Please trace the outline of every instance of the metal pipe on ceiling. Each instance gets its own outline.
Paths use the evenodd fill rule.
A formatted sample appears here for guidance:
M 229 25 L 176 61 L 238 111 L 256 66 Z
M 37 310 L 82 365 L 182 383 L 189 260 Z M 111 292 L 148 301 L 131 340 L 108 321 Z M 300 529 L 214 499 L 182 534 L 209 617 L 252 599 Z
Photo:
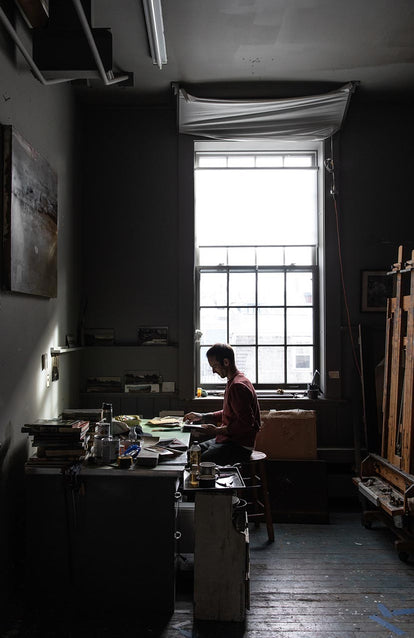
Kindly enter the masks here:
M 47 80 L 43 75 L 30 54 L 29 54 L 3 9 L 0 6 L 0 19 L 28 64 L 30 67 L 35 77 L 44 85 L 51 85 L 71 81 L 73 78 L 58 78 Z
M 112 71 L 105 71 L 100 55 L 95 43 L 94 38 L 82 6 L 79 0 L 72 0 L 76 10 L 99 72 L 101 78 L 105 85 L 111 85 L 125 81 L 129 79 L 128 75 L 122 75 L 115 77 Z M 52 85 L 60 83 L 69 82 L 76 78 L 60 78 L 46 79 L 27 50 L 12 24 L 4 11 L 0 5 L 0 19 L 3 24 L 37 79 L 44 85 Z
M 124 75 L 114 77 L 113 72 L 111 71 L 106 72 L 103 65 L 99 52 L 96 46 L 94 38 L 80 0 L 72 0 L 88 42 L 101 78 L 105 85 L 111 85 L 128 80 L 130 76 Z

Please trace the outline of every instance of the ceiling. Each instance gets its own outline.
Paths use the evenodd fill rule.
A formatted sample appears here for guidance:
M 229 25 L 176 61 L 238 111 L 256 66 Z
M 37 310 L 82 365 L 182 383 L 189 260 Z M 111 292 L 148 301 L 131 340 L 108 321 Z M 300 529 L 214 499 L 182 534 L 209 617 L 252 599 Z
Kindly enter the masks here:
M 360 81 L 358 92 L 365 96 L 414 98 L 414 0 L 162 0 L 168 63 L 159 70 L 150 57 L 141 0 L 92 0 L 92 27 L 110 27 L 112 33 L 114 69 L 133 73 L 134 86 L 105 86 L 97 79 L 78 89 L 85 100 L 167 102 L 171 96 L 171 83 L 177 82 L 213 97 L 226 97 L 234 88 L 239 97 L 255 95 L 259 97 L 271 95 L 277 97 L 316 92 L 352 81 Z

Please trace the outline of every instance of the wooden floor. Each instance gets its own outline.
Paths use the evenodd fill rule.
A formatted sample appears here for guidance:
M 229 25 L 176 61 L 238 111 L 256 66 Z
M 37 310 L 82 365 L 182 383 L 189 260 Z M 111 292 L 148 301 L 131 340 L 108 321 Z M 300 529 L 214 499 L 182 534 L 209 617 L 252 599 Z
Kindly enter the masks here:
M 15 620 L 13 627 L 1 634 L 2 638 L 96 638 L 244 638 L 391 638 L 399 636 L 414 637 L 414 556 L 408 564 L 400 561 L 393 545 L 394 537 L 389 530 L 378 525 L 369 530 L 364 528 L 357 513 L 332 513 L 330 524 L 275 524 L 275 543 L 268 544 L 264 525 L 258 530 L 252 527 L 250 536 L 251 578 L 251 608 L 244 623 L 193 622 L 190 570 L 182 570 L 177 595 L 176 612 L 168 619 L 152 617 L 144 621 L 145 610 L 140 609 L 139 601 L 130 600 L 126 591 L 126 610 L 120 613 L 115 623 L 105 623 L 98 613 L 92 626 L 67 616 L 46 627 L 27 620 Z

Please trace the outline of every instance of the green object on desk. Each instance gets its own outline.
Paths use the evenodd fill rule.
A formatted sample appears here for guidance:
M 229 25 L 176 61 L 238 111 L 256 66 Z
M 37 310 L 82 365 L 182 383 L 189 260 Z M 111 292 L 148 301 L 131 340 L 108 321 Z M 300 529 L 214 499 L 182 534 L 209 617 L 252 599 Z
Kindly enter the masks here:
M 152 433 L 159 435 L 160 441 L 164 438 L 171 438 L 167 435 L 170 433 L 174 433 L 174 438 L 176 438 L 183 442 L 187 447 L 190 439 L 190 433 L 182 431 L 181 427 L 175 427 L 163 428 L 157 429 L 153 426 L 148 425 L 148 421 L 151 419 L 142 419 L 140 424 L 142 428 L 144 434 L 152 435 Z

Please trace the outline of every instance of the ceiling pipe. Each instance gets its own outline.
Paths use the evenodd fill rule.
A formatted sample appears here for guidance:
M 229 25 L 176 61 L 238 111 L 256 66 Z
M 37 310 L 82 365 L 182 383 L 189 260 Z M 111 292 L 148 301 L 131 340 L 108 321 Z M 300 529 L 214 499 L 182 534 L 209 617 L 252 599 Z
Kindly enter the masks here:
M 106 72 L 103 65 L 99 52 L 96 46 L 94 38 L 86 16 L 82 6 L 80 0 L 72 0 L 74 6 L 76 10 L 83 29 L 102 80 L 105 85 L 111 85 L 128 80 L 129 80 L 129 75 L 123 75 L 114 77 L 113 72 L 111 71 Z
M 94 58 L 100 75 L 105 85 L 112 85 L 129 79 L 129 75 L 114 76 L 112 71 L 105 72 L 99 52 L 97 48 L 83 8 L 79 0 L 73 0 L 73 2 Z M 0 19 L 4 26 L 23 56 L 26 61 L 29 65 L 35 77 L 45 86 L 73 81 L 76 78 L 60 78 L 46 79 L 27 50 L 4 11 L 0 5 Z
M 28 64 L 30 67 L 35 77 L 44 85 L 50 85 L 67 82 L 71 82 L 72 78 L 58 78 L 47 80 L 43 75 L 31 56 L 26 49 L 24 45 L 3 9 L 0 6 L 0 19 Z

